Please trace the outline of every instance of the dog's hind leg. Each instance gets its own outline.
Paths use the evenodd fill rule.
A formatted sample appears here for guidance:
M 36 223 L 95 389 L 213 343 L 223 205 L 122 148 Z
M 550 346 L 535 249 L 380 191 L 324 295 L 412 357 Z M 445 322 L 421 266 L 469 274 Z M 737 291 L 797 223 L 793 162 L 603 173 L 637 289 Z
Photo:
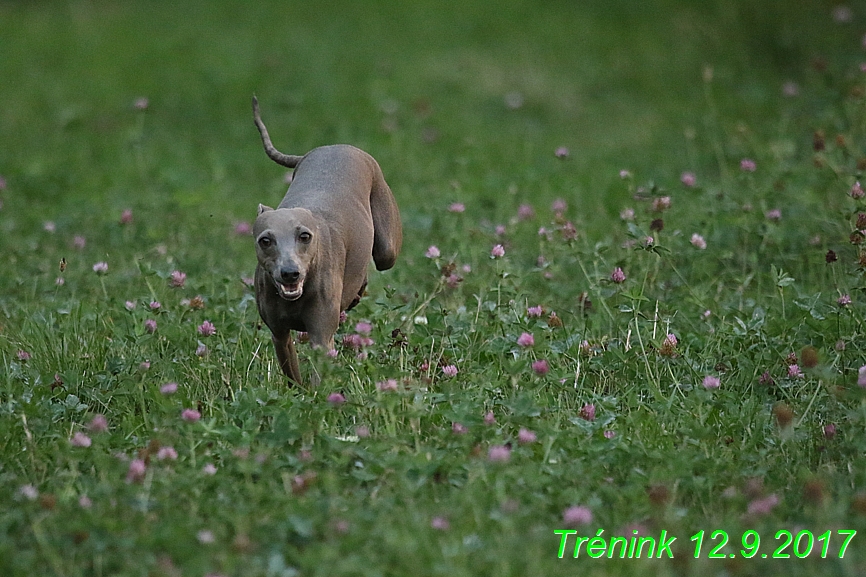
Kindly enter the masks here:
M 371 214 L 374 226 L 374 238 L 372 254 L 377 270 L 386 270 L 392 268 L 400 251 L 402 243 L 402 227 L 399 210 L 390 188 L 385 181 L 380 169 L 377 164 L 373 180 L 370 199 Z
M 298 359 L 291 333 L 291 331 L 287 331 L 283 339 L 272 335 L 272 339 L 279 364 L 282 371 L 294 384 L 301 385 L 302 383 Z

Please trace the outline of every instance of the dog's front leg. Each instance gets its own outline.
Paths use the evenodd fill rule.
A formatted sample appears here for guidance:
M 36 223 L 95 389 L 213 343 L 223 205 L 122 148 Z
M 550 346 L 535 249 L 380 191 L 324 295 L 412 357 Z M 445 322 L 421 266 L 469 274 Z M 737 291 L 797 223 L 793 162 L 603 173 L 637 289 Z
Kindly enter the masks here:
M 272 334 L 272 339 L 279 364 L 282 371 L 290 380 L 290 384 L 302 385 L 299 363 L 292 336 L 291 331 L 286 331 L 285 335 L 280 337 Z
M 339 306 L 339 300 L 330 299 L 331 301 L 312 308 L 307 324 L 310 343 L 313 348 L 322 350 L 327 353 L 335 349 L 334 335 L 338 329 L 340 315 Z M 318 386 L 321 381 L 321 376 L 314 365 L 311 380 L 313 385 Z

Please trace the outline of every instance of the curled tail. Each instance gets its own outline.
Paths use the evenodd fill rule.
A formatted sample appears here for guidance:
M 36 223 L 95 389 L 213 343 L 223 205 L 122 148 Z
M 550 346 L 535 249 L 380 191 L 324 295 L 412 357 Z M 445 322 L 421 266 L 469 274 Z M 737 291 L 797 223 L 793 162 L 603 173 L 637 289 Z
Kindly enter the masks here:
M 267 130 L 260 116 L 259 108 L 257 98 L 253 95 L 252 104 L 255 124 L 260 134 L 266 154 L 275 162 L 288 168 L 295 168 L 303 156 L 289 155 L 282 153 L 275 149 L 272 143 Z

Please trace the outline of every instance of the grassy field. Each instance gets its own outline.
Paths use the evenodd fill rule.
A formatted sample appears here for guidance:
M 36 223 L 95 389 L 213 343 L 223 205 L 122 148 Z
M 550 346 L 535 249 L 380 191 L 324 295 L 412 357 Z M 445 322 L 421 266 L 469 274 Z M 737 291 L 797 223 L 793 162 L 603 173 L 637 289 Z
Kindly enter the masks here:
M 478 2 L 118 2 L 74 0 L 0 4 L 0 576 L 612 575 L 866 575 L 866 281 L 866 200 L 857 182 L 866 170 L 866 4 L 706 1 Z M 250 115 L 254 92 L 278 149 L 299 154 L 324 143 L 349 142 L 376 156 L 401 207 L 406 241 L 395 269 L 371 276 L 367 295 L 340 328 L 336 360 L 300 346 L 303 370 L 314 363 L 325 377 L 317 388 L 286 388 L 249 287 L 256 260 L 249 228 L 258 203 L 278 204 L 288 175 L 265 157 Z M 626 553 L 618 535 L 646 546 Z M 369 337 L 373 344 L 353 348 L 353 333 Z

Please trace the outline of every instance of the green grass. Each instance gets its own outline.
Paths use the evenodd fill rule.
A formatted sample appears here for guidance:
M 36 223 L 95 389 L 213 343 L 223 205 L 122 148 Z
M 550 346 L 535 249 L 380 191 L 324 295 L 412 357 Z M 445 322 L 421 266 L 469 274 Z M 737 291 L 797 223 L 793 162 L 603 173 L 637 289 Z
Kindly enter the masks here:
M 864 254 L 851 235 L 866 204 L 848 194 L 866 167 L 863 54 L 866 6 L 852 3 L 853 21 L 834 23 L 831 3 L 635 2 L 408 2 L 252 3 L 82 2 L 0 3 L 0 176 L 0 415 L 0 575 L 776 575 L 858 575 L 866 572 L 866 392 L 856 384 L 864 354 Z M 320 387 L 287 389 L 245 279 L 255 268 L 252 239 L 234 228 L 253 219 L 257 203 L 278 203 L 286 175 L 263 155 L 248 103 L 255 92 L 277 147 L 291 154 L 336 141 L 356 144 L 378 159 L 402 209 L 406 241 L 396 268 L 372 276 L 367 295 L 338 333 L 338 342 L 363 319 L 373 326 L 365 359 L 343 345 L 335 361 L 300 346 L 304 371 L 314 362 L 324 376 Z M 593 520 L 575 528 L 582 536 L 674 535 L 673 560 L 557 558 L 565 511 L 586 506 Z M 819 541 L 805 559 L 771 559 L 782 531 L 832 533 L 826 560 Z M 715 529 L 728 532 L 727 559 L 708 559 Z M 762 537 L 759 555 L 745 560 L 743 535 L 752 529 Z M 857 530 L 842 560 L 840 530 Z M 490 450 L 510 446 L 508 462 L 490 460 Z M 105 415 L 108 432 L 89 430 L 94 415 Z M 128 476 L 133 459 L 147 462 L 143 476 Z M 706 532 L 700 560 L 690 536 Z M 187 273 L 184 287 L 170 286 L 175 269 Z M 71 446 L 75 433 L 87 433 L 90 447 Z M 206 319 L 217 327 L 212 337 L 196 331 Z M 202 419 L 185 423 L 182 409 L 199 410 Z M 796 82 L 798 96 L 783 96 L 784 83 Z M 534 335 L 532 347 L 517 345 L 522 332 Z M 695 173 L 697 186 L 680 183 L 683 172 Z M 534 217 L 518 218 L 520 205 L 532 205 Z M 706 376 L 720 378 L 718 390 L 703 387 Z M 398 381 L 398 391 L 378 390 L 389 378 Z M 755 172 L 740 170 L 744 157 L 756 161 Z M 706 250 L 692 246 L 693 233 L 705 238 Z M 568 204 L 559 216 L 550 207 L 559 198 Z M 671 208 L 652 209 L 665 196 Z M 610 280 L 618 266 L 627 279 Z

